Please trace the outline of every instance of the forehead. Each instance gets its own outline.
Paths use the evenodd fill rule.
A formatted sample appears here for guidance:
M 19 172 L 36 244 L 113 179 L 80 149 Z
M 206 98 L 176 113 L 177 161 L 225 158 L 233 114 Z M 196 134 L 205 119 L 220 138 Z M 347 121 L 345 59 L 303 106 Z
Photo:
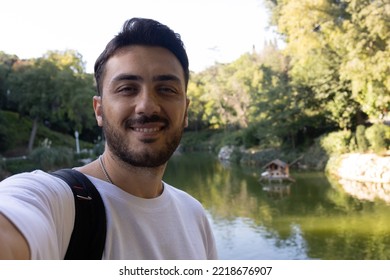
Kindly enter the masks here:
M 105 67 L 105 72 L 103 80 L 103 83 L 109 83 L 119 75 L 127 74 L 140 76 L 146 79 L 156 75 L 172 75 L 176 76 L 184 83 L 184 71 L 179 61 L 174 54 L 165 48 L 148 46 L 135 45 L 126 47 L 120 49 L 111 57 L 108 60 Z

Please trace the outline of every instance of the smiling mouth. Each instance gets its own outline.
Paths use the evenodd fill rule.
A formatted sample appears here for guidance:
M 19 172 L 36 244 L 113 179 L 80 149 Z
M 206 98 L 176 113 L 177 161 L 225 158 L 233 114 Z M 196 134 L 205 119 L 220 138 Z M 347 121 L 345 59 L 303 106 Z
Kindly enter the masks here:
M 130 119 L 126 121 L 125 126 L 135 132 L 145 134 L 153 134 L 158 133 L 162 131 L 167 127 L 168 127 L 168 120 L 164 118 L 155 115 L 150 117 L 146 116 L 141 116 L 135 119 Z
M 162 130 L 163 129 L 159 127 L 151 128 L 142 128 L 135 127 L 131 128 L 136 132 L 145 133 L 153 133 L 158 132 Z

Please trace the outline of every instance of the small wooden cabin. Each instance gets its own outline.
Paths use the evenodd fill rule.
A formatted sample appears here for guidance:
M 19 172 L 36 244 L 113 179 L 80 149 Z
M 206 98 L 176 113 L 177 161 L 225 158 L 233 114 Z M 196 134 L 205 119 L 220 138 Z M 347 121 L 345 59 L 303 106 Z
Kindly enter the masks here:
M 280 180 L 278 181 L 287 180 L 293 180 L 290 178 L 289 169 L 289 165 L 286 163 L 278 159 L 275 159 L 264 166 L 264 170 L 265 168 L 267 170 L 261 174 L 261 175 L 263 179 L 274 180 Z

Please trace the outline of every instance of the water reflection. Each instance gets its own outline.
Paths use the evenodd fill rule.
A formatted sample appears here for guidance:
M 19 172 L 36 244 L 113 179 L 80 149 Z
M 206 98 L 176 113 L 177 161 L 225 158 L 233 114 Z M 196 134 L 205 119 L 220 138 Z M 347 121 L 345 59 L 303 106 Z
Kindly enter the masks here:
M 363 182 L 347 180 L 344 179 L 339 181 L 344 190 L 351 195 L 364 200 L 374 201 L 377 199 L 381 199 L 386 202 L 390 204 L 390 184 L 383 183 L 379 183 Z
M 227 223 L 221 222 L 216 222 L 211 218 L 209 220 L 214 221 L 213 227 L 216 238 L 218 250 L 221 259 L 304 259 L 308 259 L 306 252 L 306 243 L 301 234 L 301 231 L 298 225 L 291 225 L 291 233 L 289 237 L 284 239 L 279 239 L 276 233 L 272 234 L 265 228 L 260 226 L 254 225 L 250 219 L 242 218 L 238 218 Z
M 259 179 L 260 170 L 243 168 L 236 166 L 223 166 L 213 156 L 205 154 L 175 156 L 169 163 L 164 180 L 185 190 L 200 200 L 207 210 L 216 236 L 220 259 L 390 259 L 390 207 L 382 200 L 368 201 L 362 200 L 345 191 L 336 180 L 329 179 L 320 173 L 300 173 L 292 174 L 297 181 L 285 188 L 272 188 L 260 184 Z
M 270 183 L 266 184 L 262 183 L 263 187 L 263 191 L 267 192 L 269 197 L 271 197 L 277 199 L 281 199 L 285 197 L 290 195 L 291 191 L 291 184 L 289 183 Z

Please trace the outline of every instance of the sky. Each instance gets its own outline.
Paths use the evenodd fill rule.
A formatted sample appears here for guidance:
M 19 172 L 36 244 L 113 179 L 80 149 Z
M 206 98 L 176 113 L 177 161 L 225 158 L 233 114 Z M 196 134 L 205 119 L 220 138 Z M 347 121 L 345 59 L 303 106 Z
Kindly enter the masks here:
M 263 0 L 104 0 L 68 0 L 64 1 L 52 0 L 3 0 L 0 6 L 0 50 L 8 54 L 14 54 L 23 59 L 40 57 L 49 50 L 56 50 L 63 51 L 67 49 L 77 50 L 82 56 L 85 62 L 87 72 L 93 73 L 93 64 L 106 45 L 120 30 L 124 22 L 131 17 L 138 17 L 151 18 L 167 25 L 176 32 L 180 34 L 186 47 L 190 62 L 190 70 L 197 72 L 201 71 L 217 62 L 222 63 L 232 62 L 245 53 L 253 50 L 260 51 L 266 40 L 272 40 L 276 36 L 269 27 L 268 22 L 269 14 L 263 5 Z

